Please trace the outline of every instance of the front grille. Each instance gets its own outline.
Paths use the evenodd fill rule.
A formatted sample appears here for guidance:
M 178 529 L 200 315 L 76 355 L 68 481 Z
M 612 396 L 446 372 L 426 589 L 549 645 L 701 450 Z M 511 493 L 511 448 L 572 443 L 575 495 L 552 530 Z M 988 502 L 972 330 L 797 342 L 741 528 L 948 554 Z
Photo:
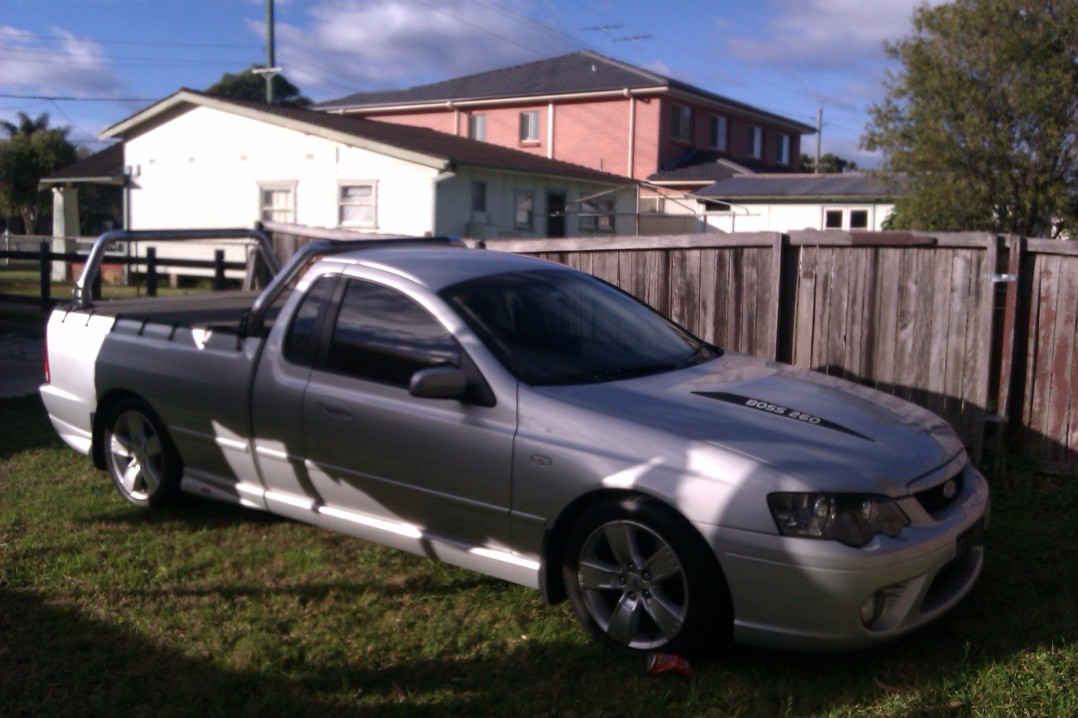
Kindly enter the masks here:
M 964 475 L 961 471 L 936 486 L 916 493 L 915 497 L 924 509 L 933 516 L 945 510 L 962 494 L 964 487 Z M 953 490 L 947 490 L 949 485 L 953 486 Z

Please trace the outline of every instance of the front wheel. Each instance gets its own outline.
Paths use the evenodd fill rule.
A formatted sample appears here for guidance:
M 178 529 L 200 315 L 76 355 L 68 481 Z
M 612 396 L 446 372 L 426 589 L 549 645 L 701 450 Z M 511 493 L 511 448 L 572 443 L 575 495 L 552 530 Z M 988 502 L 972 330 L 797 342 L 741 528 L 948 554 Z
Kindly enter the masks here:
M 726 645 L 730 623 L 727 593 L 716 562 L 710 558 L 706 544 L 680 515 L 656 501 L 637 496 L 595 505 L 581 516 L 567 537 L 563 577 L 573 609 L 584 628 L 612 647 L 638 653 L 655 651 L 688 654 Z
M 128 399 L 117 404 L 108 420 L 104 436 L 106 467 L 119 493 L 129 502 L 139 506 L 162 507 L 174 502 L 178 496 L 182 470 L 177 452 L 161 423 L 151 409 L 142 400 Z

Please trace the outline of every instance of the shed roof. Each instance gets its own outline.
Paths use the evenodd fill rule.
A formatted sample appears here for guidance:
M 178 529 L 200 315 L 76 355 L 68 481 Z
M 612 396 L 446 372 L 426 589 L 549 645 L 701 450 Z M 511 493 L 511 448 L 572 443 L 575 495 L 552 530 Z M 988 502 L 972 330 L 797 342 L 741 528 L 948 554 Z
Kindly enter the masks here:
M 46 185 L 76 183 L 109 184 L 123 184 L 125 176 L 124 169 L 124 159 L 122 143 L 115 143 L 98 152 L 90 155 L 52 173 L 41 179 L 40 183 Z
M 698 196 L 719 199 L 791 199 L 850 198 L 891 199 L 897 192 L 876 175 L 860 173 L 822 174 L 794 173 L 777 174 L 759 174 L 737 175 L 718 181 L 695 192 Z

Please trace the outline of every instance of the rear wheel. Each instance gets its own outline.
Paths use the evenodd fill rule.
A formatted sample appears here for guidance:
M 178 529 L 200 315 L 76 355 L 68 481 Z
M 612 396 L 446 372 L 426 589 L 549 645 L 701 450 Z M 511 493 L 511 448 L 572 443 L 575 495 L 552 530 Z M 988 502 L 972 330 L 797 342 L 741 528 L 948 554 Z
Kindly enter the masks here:
M 179 457 L 161 422 L 145 403 L 136 399 L 126 399 L 115 406 L 109 418 L 104 435 L 106 466 L 119 493 L 129 502 L 138 506 L 161 507 L 174 502 L 178 496 L 181 470 Z
M 583 514 L 568 535 L 563 576 L 571 604 L 584 628 L 611 646 L 632 652 L 657 651 L 686 654 L 726 644 L 730 621 L 725 585 L 715 562 L 708 557 L 706 545 L 681 516 L 658 502 L 637 496 L 595 506 Z

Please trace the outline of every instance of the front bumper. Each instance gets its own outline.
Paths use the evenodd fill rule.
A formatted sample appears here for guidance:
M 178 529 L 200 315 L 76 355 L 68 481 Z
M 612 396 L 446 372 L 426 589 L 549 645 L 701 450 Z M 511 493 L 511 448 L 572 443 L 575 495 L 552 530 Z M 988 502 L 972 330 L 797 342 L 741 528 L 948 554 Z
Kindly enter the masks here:
M 864 547 L 853 548 L 831 541 L 789 537 L 716 527 L 707 537 L 718 557 L 729 586 L 735 614 L 734 635 L 738 643 L 778 649 L 819 652 L 853 650 L 867 647 L 901 636 L 944 614 L 970 592 L 982 570 L 984 555 L 981 535 L 989 516 L 989 492 L 984 478 L 967 463 L 962 493 L 947 510 L 906 527 L 896 539 L 878 535 Z

